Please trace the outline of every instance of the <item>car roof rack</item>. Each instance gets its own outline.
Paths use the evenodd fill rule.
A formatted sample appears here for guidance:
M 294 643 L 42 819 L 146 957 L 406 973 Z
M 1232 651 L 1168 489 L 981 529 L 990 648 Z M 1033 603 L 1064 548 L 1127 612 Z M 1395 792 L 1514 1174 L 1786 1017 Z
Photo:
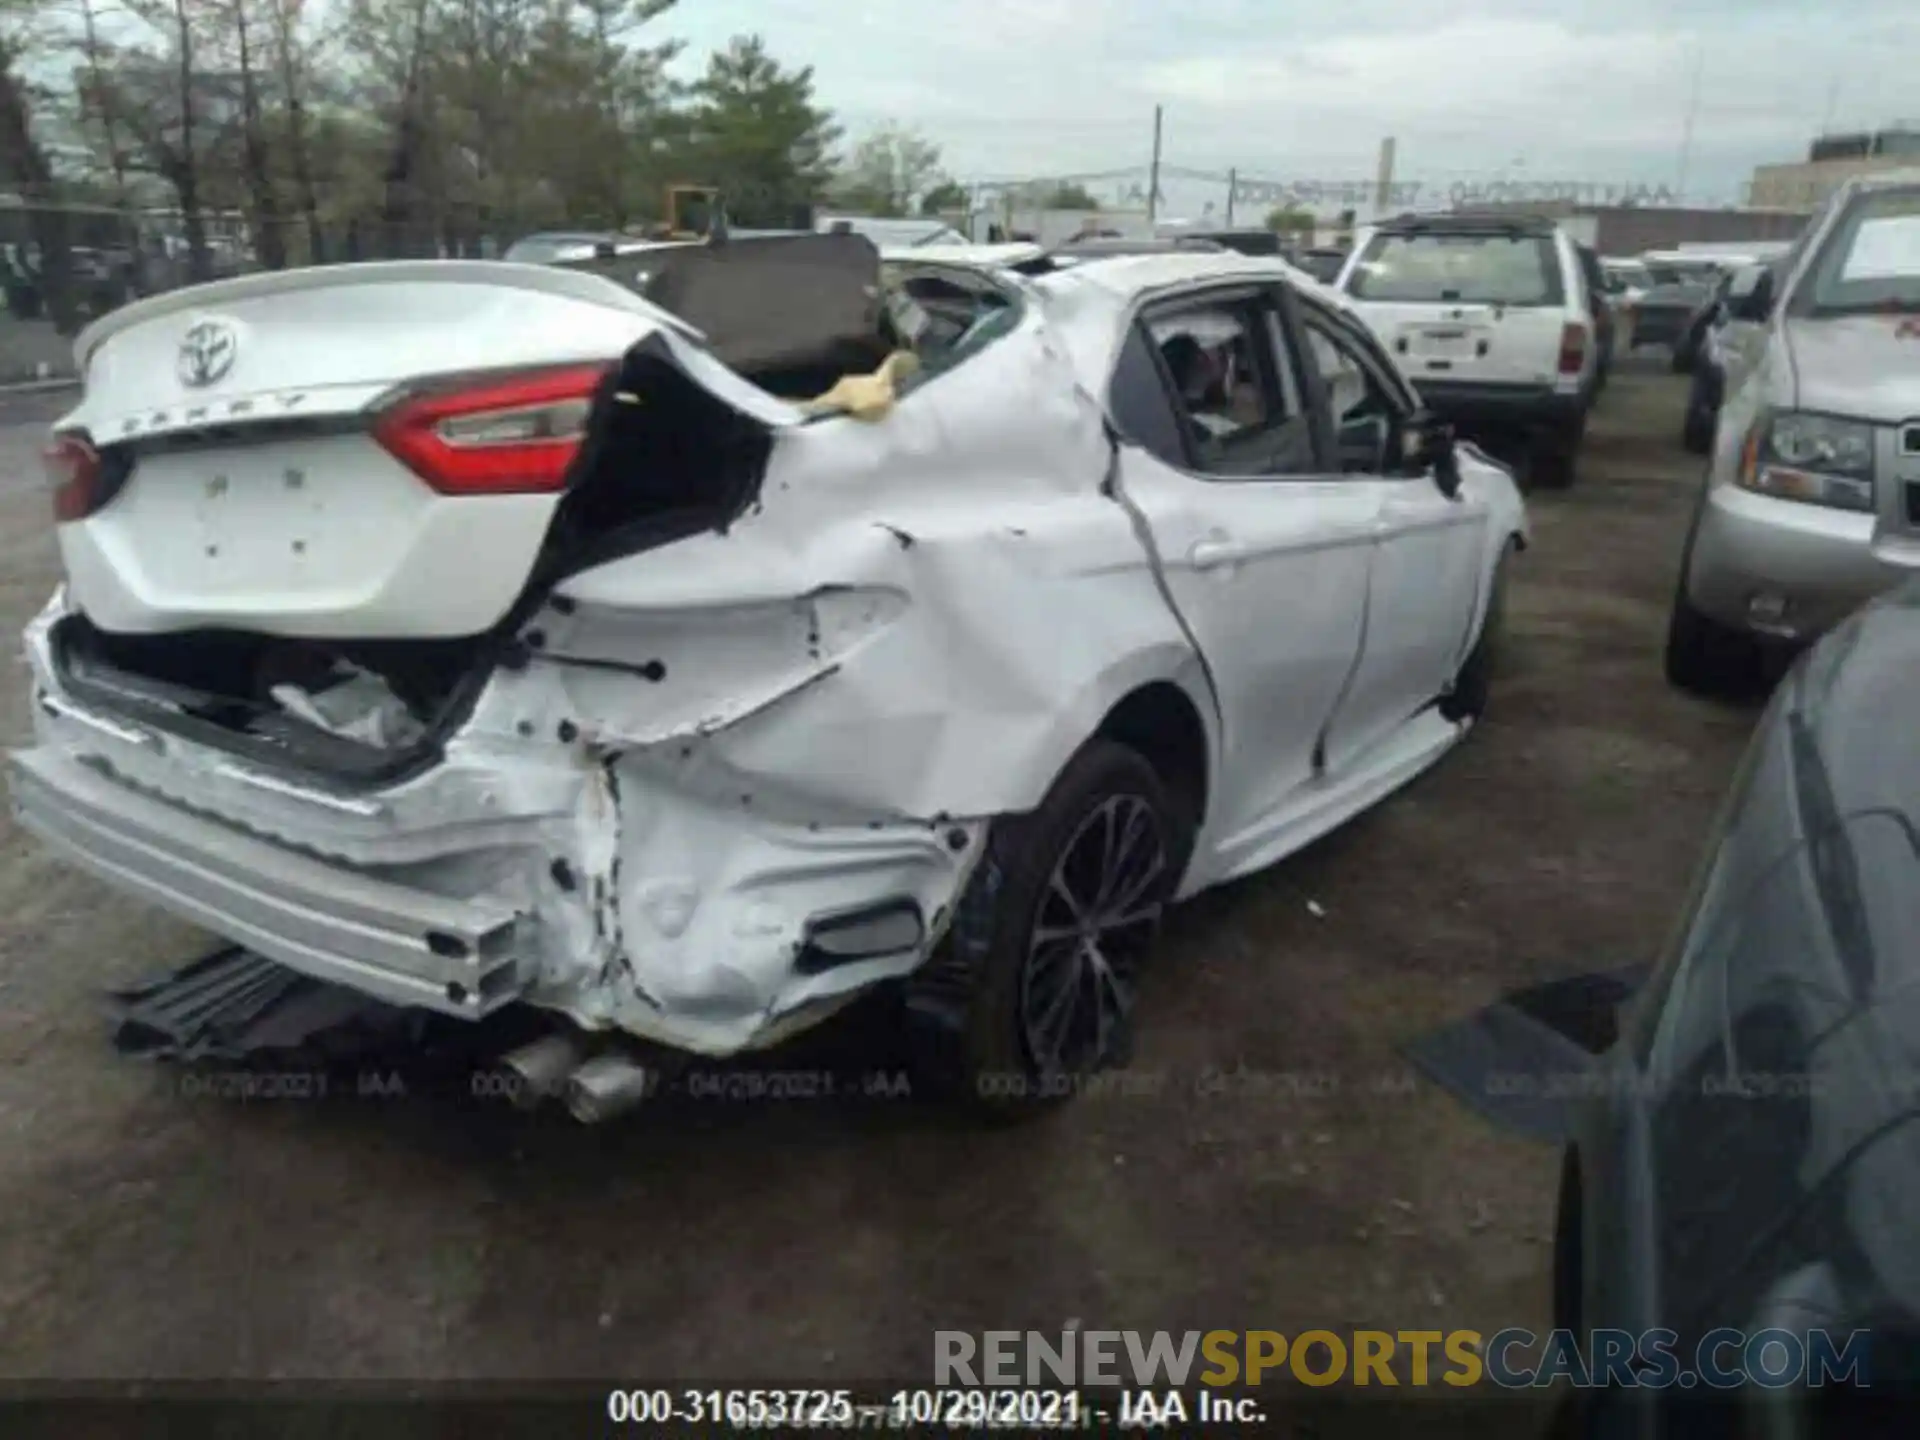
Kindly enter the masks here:
M 1425 213 L 1406 213 L 1377 223 L 1376 228 L 1383 231 L 1406 234 L 1430 233 L 1447 234 L 1496 234 L 1520 237 L 1543 237 L 1551 235 L 1556 227 L 1553 218 L 1538 214 L 1498 212 L 1449 211 Z

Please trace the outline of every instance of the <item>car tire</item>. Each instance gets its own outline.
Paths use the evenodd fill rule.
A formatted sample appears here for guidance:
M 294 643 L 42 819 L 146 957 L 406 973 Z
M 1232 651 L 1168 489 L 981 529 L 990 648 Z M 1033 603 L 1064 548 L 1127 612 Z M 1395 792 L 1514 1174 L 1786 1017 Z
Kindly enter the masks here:
M 1536 438 L 1529 456 L 1528 475 L 1530 487 L 1537 489 L 1567 489 L 1574 483 L 1579 450 L 1584 438 L 1586 418 L 1584 412 L 1576 421 L 1544 432 Z
M 1683 427 L 1682 441 L 1685 448 L 1691 453 L 1705 455 L 1711 451 L 1717 422 L 1718 402 L 1713 392 L 1712 382 L 1703 369 L 1696 369 L 1691 383 Z
M 1136 750 L 1097 738 L 1076 753 L 1034 811 L 997 818 L 939 952 L 908 983 L 915 1067 L 936 1092 L 990 1116 L 1019 1117 L 1046 1110 L 1080 1092 L 1089 1077 L 1130 1057 L 1132 1012 L 1140 974 L 1192 848 L 1192 809 Z M 1107 850 L 1109 835 L 1120 838 L 1118 850 Z
M 1477 720 L 1484 714 L 1490 695 L 1492 679 L 1500 671 L 1504 648 L 1508 563 L 1516 547 L 1510 540 L 1495 563 L 1490 585 L 1487 609 L 1473 647 L 1463 663 L 1450 690 L 1440 700 L 1437 707 L 1443 718 L 1455 724 L 1463 720 Z
M 1665 652 L 1665 673 L 1672 686 L 1700 696 L 1719 699 L 1739 698 L 1752 692 L 1759 683 L 1762 653 L 1759 643 L 1750 635 L 1719 623 L 1697 609 L 1689 600 L 1685 586 L 1686 562 L 1683 558 L 1681 578 L 1674 597 Z
M 1563 1153 L 1556 1206 L 1552 1256 L 1552 1315 L 1555 1328 L 1577 1331 L 1580 1327 L 1583 1304 L 1583 1195 L 1577 1153 L 1570 1144 Z

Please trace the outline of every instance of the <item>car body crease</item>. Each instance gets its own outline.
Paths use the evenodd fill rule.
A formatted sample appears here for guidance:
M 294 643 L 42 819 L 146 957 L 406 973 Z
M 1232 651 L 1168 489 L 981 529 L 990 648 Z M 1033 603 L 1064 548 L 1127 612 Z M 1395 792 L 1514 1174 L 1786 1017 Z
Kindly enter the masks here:
M 1100 487 L 1102 493 L 1119 505 L 1126 514 L 1149 561 L 1149 569 L 1158 592 L 1197 660 L 1206 682 L 1217 725 L 1224 735 L 1224 714 L 1213 669 L 1193 630 L 1177 605 L 1165 575 L 1165 564 L 1154 541 L 1147 518 L 1125 494 L 1120 475 L 1121 447 L 1125 442 L 1109 423 L 1105 428 L 1110 447 L 1110 458 L 1107 472 Z

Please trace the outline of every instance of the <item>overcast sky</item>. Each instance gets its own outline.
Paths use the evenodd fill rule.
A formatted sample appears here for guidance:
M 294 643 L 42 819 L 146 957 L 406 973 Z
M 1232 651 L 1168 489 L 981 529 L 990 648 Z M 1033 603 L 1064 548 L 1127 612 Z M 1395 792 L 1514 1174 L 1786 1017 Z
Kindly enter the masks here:
M 689 0 L 682 0 L 654 26 L 689 41 L 689 68 L 734 32 L 759 31 L 783 62 L 814 65 L 820 99 L 837 110 L 853 135 L 890 120 L 917 127 L 942 146 L 948 170 L 965 179 L 1103 171 L 1147 160 L 1154 104 L 1164 104 L 1167 163 L 1278 180 L 1370 178 L 1380 137 L 1397 137 L 1401 178 L 1435 184 L 1499 177 L 1674 186 L 1682 166 L 1682 137 L 1698 65 L 1698 109 L 1686 179 L 1690 197 L 1734 202 L 1756 163 L 1799 158 L 1820 124 L 1875 126 L 1902 115 L 1920 122 L 1920 0 L 1225 0 Z

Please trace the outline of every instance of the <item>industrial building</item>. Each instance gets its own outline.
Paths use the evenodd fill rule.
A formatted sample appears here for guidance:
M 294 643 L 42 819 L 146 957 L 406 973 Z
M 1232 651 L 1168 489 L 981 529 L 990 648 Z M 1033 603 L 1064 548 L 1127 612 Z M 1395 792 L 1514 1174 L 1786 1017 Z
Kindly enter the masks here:
M 1874 131 L 1824 135 L 1811 142 L 1806 160 L 1756 167 L 1748 189 L 1750 204 L 1812 211 L 1843 182 L 1854 177 L 1895 169 L 1920 168 L 1920 128 L 1902 125 Z
M 1796 239 L 1809 214 L 1803 210 L 1767 208 L 1695 208 L 1661 205 L 1596 205 L 1567 200 L 1541 200 L 1470 206 L 1475 212 L 1500 211 L 1546 216 L 1555 220 L 1574 238 L 1604 256 L 1629 256 L 1691 244 L 1719 244 Z

